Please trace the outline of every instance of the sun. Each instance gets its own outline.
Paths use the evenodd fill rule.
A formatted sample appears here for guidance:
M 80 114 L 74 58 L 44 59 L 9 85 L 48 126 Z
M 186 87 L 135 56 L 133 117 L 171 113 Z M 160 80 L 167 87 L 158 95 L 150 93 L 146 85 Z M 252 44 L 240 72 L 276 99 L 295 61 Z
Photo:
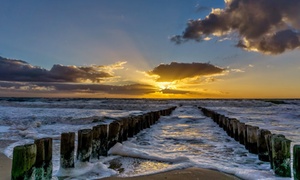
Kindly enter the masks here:
M 169 89 L 177 89 L 176 84 L 175 82 L 156 82 L 156 83 L 160 90 Z

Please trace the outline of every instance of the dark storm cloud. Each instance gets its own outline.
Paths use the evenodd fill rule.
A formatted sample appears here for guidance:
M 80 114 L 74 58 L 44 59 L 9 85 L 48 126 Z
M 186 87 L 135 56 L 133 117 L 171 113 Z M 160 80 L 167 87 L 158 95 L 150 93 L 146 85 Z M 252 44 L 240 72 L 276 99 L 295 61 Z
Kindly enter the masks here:
M 180 43 L 189 40 L 193 40 L 200 41 L 204 38 L 211 35 L 216 36 L 223 36 L 233 32 L 238 33 L 240 39 L 237 46 L 250 51 L 257 51 L 268 54 L 275 54 L 282 53 L 287 50 L 292 50 L 300 47 L 300 33 L 299 35 L 300 27 L 300 1 L 298 0 L 225 0 L 226 4 L 226 9 L 214 9 L 205 19 L 191 20 L 188 22 L 187 26 L 182 35 L 174 36 L 171 40 L 179 44 Z
M 70 93 L 101 93 L 112 94 L 135 95 L 140 95 L 157 92 L 159 90 L 155 87 L 150 85 L 140 84 L 134 84 L 121 86 L 111 85 L 92 84 L 64 83 L 56 83 L 50 82 L 46 83 L 46 82 L 39 83 L 39 82 L 35 83 L 31 82 L 8 82 L 0 81 L 0 90 L 7 90 L 15 92 L 21 92 L 19 91 L 26 92 L 42 92 L 63 93 L 67 92 Z
M 162 82 L 167 81 L 167 82 L 176 80 L 180 80 L 186 78 L 191 78 L 196 76 L 209 75 L 221 73 L 224 69 L 215 66 L 208 63 L 181 63 L 173 62 L 170 64 L 162 64 L 154 68 L 152 71 L 148 72 L 148 74 L 153 75 L 158 75 L 159 77 L 156 81 Z
M 30 64 L 24 61 L 18 60 L 14 60 L 0 57 L 0 80 L 5 81 L 31 82 L 79 82 L 89 80 L 93 82 L 98 82 L 104 78 L 112 77 L 112 75 L 106 72 L 99 70 L 99 66 L 91 66 L 83 67 L 71 66 L 55 65 L 54 64 L 50 71 L 40 67 L 30 65 Z

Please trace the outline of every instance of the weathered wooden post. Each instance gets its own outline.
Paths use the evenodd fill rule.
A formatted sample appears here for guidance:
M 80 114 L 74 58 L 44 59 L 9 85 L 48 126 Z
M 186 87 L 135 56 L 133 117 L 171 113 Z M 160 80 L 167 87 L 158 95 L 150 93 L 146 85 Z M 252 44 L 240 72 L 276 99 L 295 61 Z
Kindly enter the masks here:
M 100 138 L 101 134 L 101 126 L 99 125 L 95 126 L 94 126 L 92 130 L 92 158 L 96 158 L 99 159 L 101 155 L 100 153 L 101 149 L 101 142 Z
M 224 117 L 222 120 L 222 126 L 224 131 L 227 132 L 228 135 L 231 136 L 231 122 L 229 121 L 231 121 L 228 117 Z
M 119 125 L 119 131 L 118 136 L 119 134 L 118 138 L 118 142 L 122 143 L 123 141 L 123 121 L 118 121 Z
M 239 143 L 244 145 L 245 143 L 244 139 L 246 138 L 244 137 L 245 131 L 245 123 L 239 122 L 238 125 L 238 129 Z
M 238 126 L 239 122 L 240 121 L 234 118 L 233 118 L 229 121 L 231 122 L 232 130 L 232 134 L 233 138 L 237 141 L 239 141 Z
M 293 148 L 293 171 L 294 179 L 296 180 L 300 180 L 300 145 L 295 145 Z
M 150 128 L 152 124 L 151 125 L 150 118 L 150 117 L 148 113 L 146 114 L 145 115 L 146 127 L 149 128 Z
M 219 123 L 218 124 L 220 128 L 223 128 L 223 119 L 225 119 L 225 116 L 223 115 L 222 114 L 219 120 Z
M 273 135 L 271 139 L 272 151 L 273 165 L 275 174 L 284 177 L 291 177 L 290 160 L 290 147 L 291 141 L 285 138 L 284 135 Z
M 272 133 L 268 130 L 262 129 L 258 129 L 257 132 L 258 139 L 257 142 L 258 156 L 259 160 L 267 162 L 271 161 L 269 159 L 269 157 L 268 151 L 267 144 L 265 137 L 267 135 Z
M 140 118 L 139 116 L 134 116 L 135 122 L 135 135 L 139 133 L 141 130 L 140 121 L 139 117 Z
M 151 125 L 155 124 L 155 120 L 154 113 L 152 112 L 150 112 L 148 113 L 150 117 Z
M 220 128 L 220 123 L 222 119 L 223 115 L 220 114 L 218 117 L 218 119 L 216 119 L 216 122 L 219 126 Z
M 216 113 L 215 114 L 213 117 L 213 121 L 216 122 L 217 122 L 217 121 L 219 118 L 220 114 Z
M 93 134 L 91 129 L 83 129 L 78 131 L 78 139 L 77 156 L 77 160 L 79 160 L 81 162 L 88 162 L 90 159 L 92 151 L 92 140 Z
M 126 141 L 128 138 L 128 120 L 129 122 L 128 118 L 123 118 L 122 120 L 123 128 L 123 132 L 122 137 L 123 141 Z
M 107 156 L 108 148 L 108 126 L 107 124 L 98 125 L 100 126 L 100 155 L 103 156 Z
M 260 128 L 256 126 L 247 126 L 247 139 L 248 149 L 250 153 L 258 154 L 256 153 L 258 153 L 257 144 L 257 138 L 258 140 L 257 134 L 257 130 Z
M 109 124 L 108 140 L 108 149 L 109 149 L 115 145 L 118 141 L 120 126 L 121 125 L 117 122 L 115 121 Z
M 62 133 L 61 135 L 60 152 L 60 164 L 61 168 L 74 168 L 74 164 L 75 144 L 75 133 L 73 132 L 69 132 L 67 133 Z
M 159 120 L 160 116 L 160 113 L 157 111 L 154 112 L 154 117 L 155 123 Z
M 136 116 L 136 133 L 138 133 L 142 130 L 143 130 L 142 122 L 143 118 L 142 120 L 143 117 L 141 115 L 137 115 L 139 116 Z
M 134 119 L 132 116 L 128 118 L 128 137 L 133 137 L 135 129 L 134 128 Z
M 11 172 L 11 179 L 14 180 L 32 179 L 34 176 L 34 172 L 35 168 L 34 167 L 36 160 L 37 151 L 36 146 L 35 144 L 28 144 L 26 145 L 16 146 L 13 151 L 12 171 Z
M 36 160 L 35 165 L 35 178 L 36 180 L 51 179 L 52 175 L 52 138 L 41 138 L 43 139 L 38 139 L 34 142 L 36 146 L 37 150 Z
M 265 139 L 267 147 L 268 153 L 270 164 L 271 169 L 274 169 L 272 154 L 272 145 L 271 141 L 272 137 L 274 134 L 266 134 L 265 137 Z
M 246 144 L 244 144 L 246 149 L 249 150 L 248 136 L 248 126 L 251 126 L 247 124 L 245 124 L 244 138 L 244 143 Z

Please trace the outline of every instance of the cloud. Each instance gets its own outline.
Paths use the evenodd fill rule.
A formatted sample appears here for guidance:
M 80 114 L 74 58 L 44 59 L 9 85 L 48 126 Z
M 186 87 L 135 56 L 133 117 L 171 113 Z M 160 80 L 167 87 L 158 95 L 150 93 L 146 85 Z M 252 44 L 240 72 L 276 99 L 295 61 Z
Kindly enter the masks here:
M 149 75 L 156 75 L 160 77 L 155 81 L 162 82 L 168 82 L 176 80 L 180 80 L 186 78 L 191 78 L 197 76 L 210 75 L 217 74 L 223 72 L 224 69 L 220 68 L 208 63 L 181 63 L 173 62 L 170 64 L 162 64 L 156 67 L 151 71 L 148 72 Z
M 151 85 L 141 84 L 133 84 L 120 86 L 114 85 L 91 84 L 66 83 L 39 82 L 37 83 L 29 82 L 23 83 L 25 82 L 6 82 L 0 81 L 0 90 L 10 91 L 17 92 L 34 92 L 38 93 L 40 92 L 63 93 L 68 92 L 66 93 L 71 93 L 69 94 L 83 92 L 89 94 L 97 93 L 112 94 L 135 95 L 142 95 L 158 91 L 158 88 Z
M 80 92 L 95 93 L 119 94 L 130 95 L 141 95 L 145 94 L 157 92 L 157 88 L 151 85 L 141 84 L 134 84 L 119 86 L 115 85 L 111 85 L 91 84 L 52 84 L 53 88 L 54 86 L 57 91 Z
M 171 89 L 164 89 L 160 91 L 164 94 L 189 94 L 192 92 L 188 91 L 181 90 Z
M 210 8 L 206 6 L 203 6 L 199 4 L 198 4 L 194 7 L 196 8 L 196 12 L 199 12 L 208 11 Z
M 104 79 L 113 77 L 113 75 L 103 70 L 105 66 L 79 66 L 81 67 L 75 66 L 71 66 L 55 65 L 49 70 L 37 66 L 33 66 L 26 62 L 25 61 L 8 59 L 6 58 L 0 57 L 0 80 L 5 81 L 31 82 L 80 82 L 84 81 L 99 82 Z
M 207 37 L 212 35 L 219 37 L 236 33 L 238 34 L 238 40 L 237 47 L 250 51 L 254 51 L 266 54 L 277 54 L 285 52 L 287 50 L 292 50 L 300 47 L 300 12 L 299 10 L 300 4 L 299 0 L 238 0 L 225 0 L 226 7 L 223 9 L 213 9 L 211 13 L 204 19 L 190 20 L 187 25 L 187 26 L 182 35 L 177 35 L 171 38 L 171 40 L 178 44 L 191 40 L 202 41 Z
M 123 65 L 127 62 L 118 62 L 114 64 L 104 66 L 102 65 L 80 66 L 73 66 L 55 65 L 49 70 L 39 67 L 31 65 L 25 61 L 9 59 L 0 57 L 0 93 L 20 93 L 27 94 L 35 96 L 39 94 L 43 96 L 47 93 L 50 95 L 57 94 L 74 94 L 78 93 L 91 94 L 95 93 L 96 94 L 127 95 L 142 95 L 152 93 L 159 91 L 157 87 L 150 85 L 140 83 L 132 82 L 124 84 L 126 82 L 121 80 L 118 85 L 105 84 L 121 77 L 115 76 L 113 72 L 124 68 Z
M 244 73 L 245 71 L 241 69 L 231 69 L 230 71 L 238 73 Z

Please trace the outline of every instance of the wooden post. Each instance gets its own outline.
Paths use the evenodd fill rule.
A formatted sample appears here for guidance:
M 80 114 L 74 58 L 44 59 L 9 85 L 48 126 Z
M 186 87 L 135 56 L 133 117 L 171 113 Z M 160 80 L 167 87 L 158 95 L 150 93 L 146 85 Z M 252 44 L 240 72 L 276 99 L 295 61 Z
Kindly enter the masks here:
M 233 138 L 237 141 L 239 141 L 238 127 L 239 121 L 236 119 L 234 118 L 230 120 L 232 128 L 232 134 Z
M 108 149 L 109 149 L 115 145 L 118 141 L 120 126 L 118 122 L 115 121 L 109 124 L 108 140 Z
M 213 121 L 217 123 L 218 118 L 219 120 L 220 114 L 216 113 L 213 118 Z
M 284 177 L 291 177 L 290 162 L 290 147 L 291 141 L 287 139 L 282 135 L 273 135 L 271 139 L 272 150 L 272 154 L 274 169 L 275 174 Z
M 300 180 L 300 145 L 295 145 L 293 148 L 293 171 L 294 179 L 296 180 Z
M 123 132 L 122 137 L 123 141 L 126 141 L 128 138 L 128 121 L 129 121 L 127 117 L 122 119 L 123 128 Z
M 245 143 L 244 139 L 245 139 L 244 135 L 245 133 L 245 123 L 240 123 L 242 122 L 238 123 L 238 129 L 239 143 L 244 145 Z
M 100 135 L 101 137 L 101 126 L 99 125 L 95 126 L 94 126 L 92 130 L 92 158 L 96 158 L 98 159 L 100 158 L 101 144 Z
M 245 124 L 244 138 L 244 143 L 246 144 L 244 144 L 246 149 L 248 150 L 249 149 L 248 136 L 248 126 L 251 126 L 247 124 Z
M 154 118 L 155 122 L 154 120 L 155 124 L 159 119 L 160 117 L 160 113 L 157 111 L 155 111 L 154 114 Z
M 134 131 L 134 135 L 138 134 L 140 131 L 139 120 L 137 116 L 134 116 L 133 119 L 133 123 L 134 129 L 133 133 Z
M 258 140 L 257 134 L 257 130 L 260 128 L 256 126 L 247 126 L 247 135 L 248 149 L 250 153 L 258 154 L 256 153 L 258 153 L 257 144 L 257 138 Z
M 150 123 L 151 125 L 155 124 L 154 116 L 155 115 L 151 112 L 148 113 L 150 119 Z
M 128 137 L 133 137 L 134 133 L 134 122 L 133 117 L 128 117 Z
M 143 117 L 142 115 L 138 115 L 139 116 L 136 116 L 137 123 L 136 124 L 136 128 L 138 134 L 142 129 L 143 131 L 143 129 L 142 123 Z
M 69 132 L 67 133 L 62 133 L 61 135 L 60 152 L 60 166 L 63 168 L 74 168 L 74 163 L 75 145 L 75 133 L 73 132 Z
M 43 139 L 38 139 L 34 142 L 36 146 L 37 150 L 36 160 L 35 167 L 35 178 L 36 180 L 51 179 L 52 175 L 52 139 L 50 138 L 41 138 Z
M 13 153 L 12 169 L 11 174 L 11 179 L 14 180 L 32 179 L 34 176 L 34 166 L 36 161 L 36 157 L 37 153 L 36 146 L 35 144 L 26 144 L 28 145 L 17 146 L 14 148 Z
M 275 134 L 266 134 L 265 136 L 266 146 L 267 144 L 268 153 L 270 164 L 270 168 L 273 169 L 274 169 L 272 154 L 272 146 L 271 142 L 272 136 Z
M 103 156 L 107 156 L 108 148 L 108 126 L 107 124 L 98 125 L 100 126 L 100 155 Z
M 267 143 L 265 137 L 267 134 L 271 134 L 272 133 L 268 130 L 262 129 L 258 129 L 257 132 L 258 139 L 257 142 L 258 156 L 259 160 L 267 162 L 271 161 L 269 159 L 268 149 L 267 147 Z
M 119 125 L 118 141 L 118 142 L 122 143 L 123 141 L 123 121 L 118 121 Z
M 232 120 L 227 117 L 224 117 L 222 120 L 222 126 L 224 131 L 228 133 L 227 134 L 231 137 L 231 128 L 232 130 L 231 126 L 231 122 L 230 121 Z
M 78 139 L 77 156 L 77 160 L 81 161 L 82 162 L 88 162 L 90 159 L 92 151 L 92 140 L 93 134 L 91 129 L 83 129 L 78 131 Z
M 219 121 L 218 125 L 219 125 L 220 128 L 223 128 L 223 119 L 226 117 L 223 115 L 221 115 Z

